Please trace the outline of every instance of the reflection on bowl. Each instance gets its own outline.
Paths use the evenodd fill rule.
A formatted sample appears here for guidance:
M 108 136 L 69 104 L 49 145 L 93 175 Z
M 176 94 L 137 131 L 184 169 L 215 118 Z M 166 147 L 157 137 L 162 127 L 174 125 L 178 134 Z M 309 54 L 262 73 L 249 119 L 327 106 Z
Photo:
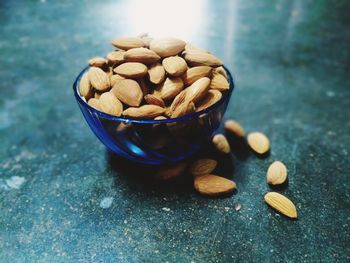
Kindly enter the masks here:
M 106 147 L 116 154 L 120 156 L 139 163 L 150 164 L 160 164 L 173 163 L 189 157 L 198 151 L 201 147 L 212 135 L 219 126 L 225 112 L 234 87 L 233 79 L 229 71 L 225 68 L 229 76 L 230 89 L 224 93 L 221 99 L 207 109 L 177 118 L 161 120 L 142 120 L 123 117 L 117 117 L 98 111 L 87 104 L 84 98 L 79 95 L 79 82 L 82 75 L 88 68 L 84 68 L 78 76 L 73 85 L 74 94 L 80 108 L 88 124 L 94 133 Z

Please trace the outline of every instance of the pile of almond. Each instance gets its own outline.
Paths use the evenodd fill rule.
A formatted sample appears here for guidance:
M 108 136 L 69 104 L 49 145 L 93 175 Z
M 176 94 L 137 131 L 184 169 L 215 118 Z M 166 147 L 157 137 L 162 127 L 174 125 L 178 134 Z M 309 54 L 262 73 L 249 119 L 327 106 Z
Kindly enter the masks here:
M 169 118 L 174 118 L 205 109 L 212 105 L 221 99 L 222 93 L 230 89 L 227 75 L 221 60 L 205 50 L 197 48 L 179 39 L 172 38 L 152 39 L 145 35 L 138 37 L 124 37 L 112 40 L 112 44 L 116 49 L 107 54 L 106 58 L 96 57 L 89 60 L 89 69 L 82 75 L 79 85 L 79 94 L 93 107 L 98 110 L 114 116 L 123 116 L 140 119 Z

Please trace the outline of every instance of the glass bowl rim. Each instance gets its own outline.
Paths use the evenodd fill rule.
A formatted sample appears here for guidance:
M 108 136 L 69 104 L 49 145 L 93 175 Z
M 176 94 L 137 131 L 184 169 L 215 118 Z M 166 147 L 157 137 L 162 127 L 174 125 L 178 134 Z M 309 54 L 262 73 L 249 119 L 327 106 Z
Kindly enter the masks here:
M 221 99 L 206 109 L 176 118 L 171 118 L 159 120 L 149 119 L 139 119 L 127 117 L 119 116 L 114 116 L 100 111 L 90 106 L 80 95 L 78 91 L 78 84 L 83 73 L 88 70 L 89 66 L 85 67 L 78 75 L 75 80 L 73 84 L 73 89 L 76 100 L 84 107 L 87 107 L 89 110 L 103 118 L 113 121 L 118 121 L 126 123 L 133 123 L 152 124 L 169 123 L 185 121 L 191 120 L 198 117 L 203 114 L 207 114 L 221 105 L 226 99 L 230 97 L 234 89 L 234 83 L 233 78 L 230 71 L 223 65 L 223 67 L 228 75 L 229 81 L 229 90 L 223 95 Z

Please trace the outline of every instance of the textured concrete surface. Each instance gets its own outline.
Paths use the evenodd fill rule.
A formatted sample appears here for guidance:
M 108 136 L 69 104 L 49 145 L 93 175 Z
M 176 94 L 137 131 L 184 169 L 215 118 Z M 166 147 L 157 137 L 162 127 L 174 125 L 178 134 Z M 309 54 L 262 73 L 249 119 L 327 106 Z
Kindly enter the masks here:
M 124 1 L 0 1 L 0 90 L 2 95 L 0 99 L 0 262 L 320 262 L 350 262 L 350 186 L 349 182 L 350 154 L 350 53 L 349 48 L 350 38 L 349 1 L 276 1 Z M 105 54 L 110 49 L 109 40 L 116 36 L 146 32 L 179 36 L 216 53 L 234 74 L 237 86 L 226 116 L 239 120 L 247 131 L 259 130 L 268 134 L 272 144 L 271 154 L 264 159 L 257 158 L 243 147 L 234 146 L 235 154 L 225 158 L 220 157 L 220 169 L 216 172 L 237 181 L 238 191 L 232 197 L 224 199 L 209 199 L 198 196 L 192 188 L 190 180 L 181 180 L 171 185 L 156 183 L 150 180 L 146 170 L 137 169 L 109 154 L 88 128 L 75 102 L 71 87 L 75 77 L 90 57 Z M 292 221 L 276 213 L 265 205 L 262 199 L 264 193 L 271 190 L 265 182 L 265 172 L 269 164 L 276 159 L 284 161 L 289 171 L 289 186 L 278 190 L 294 200 L 299 212 L 299 220 Z M 242 206 L 240 212 L 234 209 L 238 203 Z

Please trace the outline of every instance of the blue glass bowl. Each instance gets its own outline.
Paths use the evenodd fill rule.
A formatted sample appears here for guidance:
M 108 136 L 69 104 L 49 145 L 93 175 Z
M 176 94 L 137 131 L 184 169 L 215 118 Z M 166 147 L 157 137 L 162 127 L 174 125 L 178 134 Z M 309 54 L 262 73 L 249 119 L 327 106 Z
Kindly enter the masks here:
M 90 128 L 105 146 L 117 155 L 138 163 L 151 164 L 165 164 L 174 163 L 189 157 L 198 151 L 210 138 L 220 125 L 232 93 L 234 86 L 233 80 L 229 71 L 225 68 L 229 77 L 230 89 L 224 93 L 221 99 L 207 109 L 177 118 L 162 120 L 142 120 L 123 117 L 117 117 L 99 111 L 89 106 L 79 94 L 78 88 L 81 75 L 89 68 L 87 67 L 80 72 L 73 85 L 74 94 L 80 108 Z

